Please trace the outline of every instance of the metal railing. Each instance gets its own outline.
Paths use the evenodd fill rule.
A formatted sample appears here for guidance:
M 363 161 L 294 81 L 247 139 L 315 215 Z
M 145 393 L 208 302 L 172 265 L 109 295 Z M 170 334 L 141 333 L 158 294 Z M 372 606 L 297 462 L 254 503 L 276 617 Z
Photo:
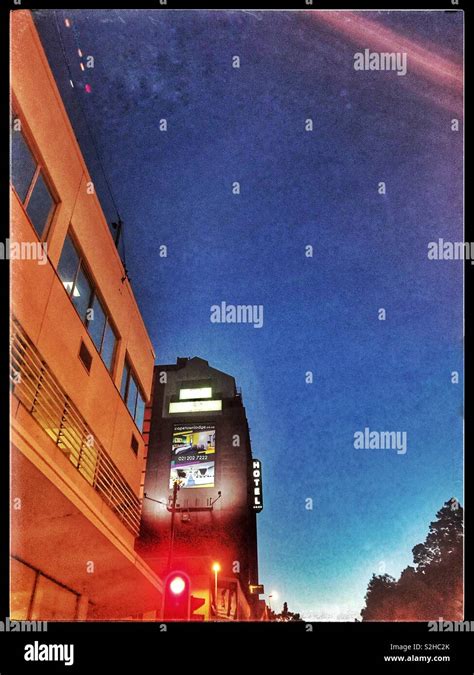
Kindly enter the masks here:
M 11 334 L 11 379 L 13 395 L 17 398 L 72 463 L 87 482 L 91 485 L 134 535 L 138 534 L 140 523 L 141 504 L 139 499 L 123 477 L 70 398 L 66 393 L 38 351 L 17 320 L 13 318 Z

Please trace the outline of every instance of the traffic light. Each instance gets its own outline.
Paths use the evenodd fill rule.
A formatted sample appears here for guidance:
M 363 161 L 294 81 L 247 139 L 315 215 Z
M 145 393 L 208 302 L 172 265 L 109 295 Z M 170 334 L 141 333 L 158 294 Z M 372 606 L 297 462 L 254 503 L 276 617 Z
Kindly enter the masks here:
M 163 602 L 162 621 L 188 621 L 190 618 L 190 581 L 188 575 L 179 571 L 174 571 L 168 575 L 165 581 L 165 585 Z

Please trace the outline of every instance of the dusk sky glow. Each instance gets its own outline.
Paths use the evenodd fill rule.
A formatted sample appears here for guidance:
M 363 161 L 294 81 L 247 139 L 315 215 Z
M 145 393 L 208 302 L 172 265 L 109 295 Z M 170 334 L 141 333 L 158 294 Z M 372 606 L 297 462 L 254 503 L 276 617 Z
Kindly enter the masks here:
M 463 382 L 451 384 L 451 372 L 463 370 L 462 262 L 428 260 L 429 241 L 463 241 L 462 133 L 450 130 L 453 117 L 462 118 L 462 12 L 287 12 L 103 10 L 59 11 L 57 17 L 76 86 L 70 85 L 52 10 L 39 10 L 34 18 L 55 77 L 109 222 L 115 215 L 79 106 L 81 98 L 124 223 L 126 261 L 133 289 L 160 363 L 174 363 L 179 356 L 198 356 L 235 377 L 247 410 L 254 455 L 262 461 L 264 509 L 258 516 L 260 578 L 292 609 L 309 619 L 354 620 L 362 607 L 371 573 L 385 571 L 396 577 L 411 560 L 411 548 L 424 539 L 437 510 L 453 495 L 462 501 Z M 210 306 L 221 302 L 264 305 L 264 327 L 210 323 Z M 354 71 L 354 53 L 366 49 L 408 52 L 408 73 Z M 354 449 L 354 432 L 365 429 L 407 431 L 408 451 Z M 81 70 L 78 50 L 94 57 L 94 68 Z M 241 182 L 241 195 L 232 195 L 232 182 Z M 305 384 L 305 372 L 314 371 L 314 384 Z M 241 68 L 232 68 L 232 55 L 240 55 Z M 312 118 L 315 130 L 305 132 L 305 119 Z M 161 244 L 168 246 L 168 258 L 158 257 Z M 314 258 L 304 257 L 307 244 L 314 246 Z M 158 130 L 161 118 L 167 118 L 168 131 Z M 386 182 L 386 194 L 378 194 L 379 181 Z M 378 321 L 379 308 L 386 309 L 386 321 Z

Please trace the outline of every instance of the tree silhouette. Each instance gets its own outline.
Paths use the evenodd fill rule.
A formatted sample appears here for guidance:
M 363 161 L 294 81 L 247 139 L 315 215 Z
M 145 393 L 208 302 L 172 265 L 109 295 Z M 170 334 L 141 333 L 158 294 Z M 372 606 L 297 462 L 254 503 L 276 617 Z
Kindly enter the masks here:
M 412 550 L 414 566 L 409 566 L 403 570 L 398 581 L 388 575 L 373 575 L 369 583 L 365 598 L 366 604 L 361 613 L 362 621 L 392 621 L 437 620 L 441 617 L 447 620 L 462 620 L 463 574 L 463 510 L 458 501 L 453 498 L 446 502 L 436 515 L 436 520 L 430 523 L 428 534 L 424 543 L 416 545 Z
M 384 616 L 389 616 L 393 614 L 394 594 L 396 584 L 396 580 L 388 574 L 378 575 L 373 574 L 368 586 L 366 597 L 366 609 L 362 611 L 363 620 L 379 620 Z
M 287 602 L 284 602 L 282 611 L 278 614 L 271 610 L 269 612 L 269 620 L 272 621 L 284 622 L 295 621 L 302 621 L 301 617 L 299 613 L 294 613 L 289 611 Z

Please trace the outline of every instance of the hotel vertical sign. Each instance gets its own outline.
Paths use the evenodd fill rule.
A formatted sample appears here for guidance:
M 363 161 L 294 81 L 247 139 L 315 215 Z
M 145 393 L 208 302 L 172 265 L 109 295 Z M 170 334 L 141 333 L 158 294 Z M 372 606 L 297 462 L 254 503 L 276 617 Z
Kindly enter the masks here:
M 257 459 L 252 459 L 252 483 L 253 487 L 252 491 L 253 499 L 253 510 L 259 512 L 263 509 L 262 475 L 261 461 Z

